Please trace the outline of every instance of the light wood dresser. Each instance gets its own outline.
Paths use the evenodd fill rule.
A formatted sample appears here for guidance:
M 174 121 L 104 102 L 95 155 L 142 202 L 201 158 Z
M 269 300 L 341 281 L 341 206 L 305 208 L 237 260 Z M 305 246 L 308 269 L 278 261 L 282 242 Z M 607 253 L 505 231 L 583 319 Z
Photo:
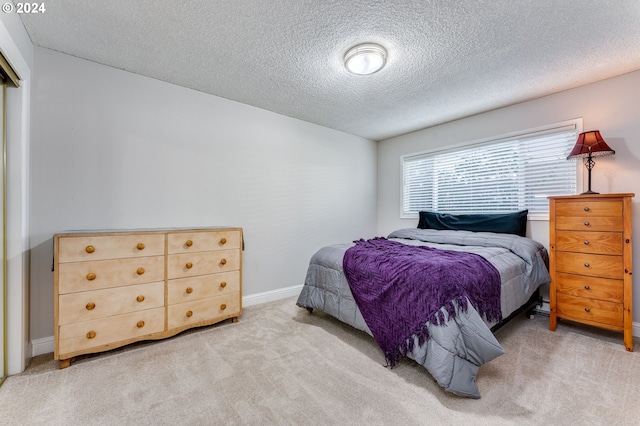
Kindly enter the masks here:
M 558 317 L 569 320 L 610 329 L 623 331 L 624 344 L 628 351 L 633 351 L 632 320 L 632 199 L 633 193 L 621 194 L 596 194 L 549 197 L 550 255 L 550 330 L 555 331 Z
M 91 232 L 68 232 L 54 235 L 54 358 L 60 361 L 60 368 L 68 367 L 72 358 L 78 355 L 105 351 L 138 341 L 170 337 L 189 328 L 213 324 L 231 318 L 236 323 L 241 312 L 241 257 L 243 237 L 241 228 L 203 228 L 160 230 Z

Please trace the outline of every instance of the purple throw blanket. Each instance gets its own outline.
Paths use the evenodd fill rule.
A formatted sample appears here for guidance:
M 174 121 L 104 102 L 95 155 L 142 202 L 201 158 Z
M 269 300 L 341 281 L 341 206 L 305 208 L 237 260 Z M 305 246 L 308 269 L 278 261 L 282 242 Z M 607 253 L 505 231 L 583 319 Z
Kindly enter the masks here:
M 427 323 L 443 326 L 447 318 L 440 308 L 445 308 L 449 318 L 456 317 L 456 305 L 465 312 L 469 301 L 488 322 L 502 320 L 500 305 L 501 282 L 499 271 L 479 254 L 437 249 L 425 246 L 412 246 L 381 238 L 355 241 L 355 245 L 347 250 L 343 259 L 343 269 L 358 307 L 373 336 L 383 351 L 388 364 L 392 367 L 409 351 L 413 349 L 414 340 L 411 336 L 416 335 L 420 346 L 429 338 Z

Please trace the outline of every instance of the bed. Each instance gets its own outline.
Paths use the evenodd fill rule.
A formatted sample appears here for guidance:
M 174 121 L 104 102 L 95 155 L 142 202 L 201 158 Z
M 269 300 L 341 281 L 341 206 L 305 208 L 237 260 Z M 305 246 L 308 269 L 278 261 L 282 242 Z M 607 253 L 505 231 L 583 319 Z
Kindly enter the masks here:
M 439 384 L 447 391 L 463 397 L 481 398 L 475 379 L 479 366 L 505 353 L 492 332 L 534 299 L 540 285 L 549 283 L 548 254 L 543 245 L 525 236 L 521 223 L 518 231 L 493 224 L 479 226 L 475 216 L 460 221 L 455 216 L 453 223 L 424 223 L 422 212 L 419 227 L 396 230 L 386 237 L 327 246 L 320 249 L 311 258 L 303 287 L 296 303 L 310 312 L 318 309 L 355 328 L 373 336 L 381 347 L 388 366 L 393 366 L 399 357 L 409 357 L 424 366 Z M 434 305 L 433 295 L 426 295 L 430 299 L 402 296 L 386 307 L 377 299 L 361 294 L 367 287 L 386 286 L 388 277 L 379 278 L 380 272 L 367 272 L 397 254 L 385 254 L 387 247 L 421 258 L 447 254 L 448 260 L 438 269 L 446 272 L 457 270 L 449 262 L 459 257 L 480 263 L 468 263 L 467 268 L 485 267 L 482 273 L 471 273 L 473 279 L 484 278 L 492 269 L 497 276 L 497 295 L 490 296 L 497 300 L 497 308 L 487 309 L 488 304 L 474 299 L 487 280 L 474 284 L 475 291 L 460 290 L 451 300 L 442 299 L 450 294 L 436 296 L 442 306 L 421 321 L 418 328 L 400 341 L 400 345 L 390 352 L 384 345 L 390 323 L 395 324 L 399 319 L 389 320 L 399 310 L 401 315 L 415 317 L 414 311 L 422 313 L 421 305 Z M 375 285 L 362 281 L 352 288 L 347 277 L 354 283 L 354 268 L 360 268 L 362 277 L 371 275 L 382 281 Z M 376 251 L 370 261 L 354 259 L 352 254 L 359 246 L 376 246 L 367 248 Z M 443 276 L 426 273 L 437 280 L 428 288 L 446 288 Z M 399 287 L 397 280 L 411 280 L 393 273 L 394 287 Z M 415 271 L 409 271 L 409 277 L 415 276 Z M 404 269 L 395 264 L 392 269 Z M 386 323 L 380 332 L 380 323 Z M 451 280 L 458 282 L 455 275 Z M 416 280 L 429 278 L 424 276 Z

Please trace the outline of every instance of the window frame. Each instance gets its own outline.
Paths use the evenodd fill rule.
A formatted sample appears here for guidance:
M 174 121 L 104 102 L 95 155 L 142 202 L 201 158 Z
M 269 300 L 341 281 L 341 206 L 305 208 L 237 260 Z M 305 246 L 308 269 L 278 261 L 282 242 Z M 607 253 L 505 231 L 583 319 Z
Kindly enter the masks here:
M 557 131 L 564 128 L 573 126 L 577 135 L 583 132 L 583 118 L 577 118 L 533 128 L 532 128 L 465 142 L 453 144 L 444 148 L 434 148 L 402 155 L 400 157 L 400 202 L 399 207 L 400 219 L 416 219 L 420 215 L 417 213 L 404 213 L 405 195 L 405 163 L 408 159 L 442 153 L 453 152 L 459 150 L 504 142 L 510 139 L 530 137 L 535 134 Z M 582 187 L 582 175 L 580 171 L 581 162 L 576 162 L 575 168 L 576 188 L 577 189 Z M 548 220 L 548 212 L 544 213 L 534 213 L 530 212 L 528 216 L 528 220 Z

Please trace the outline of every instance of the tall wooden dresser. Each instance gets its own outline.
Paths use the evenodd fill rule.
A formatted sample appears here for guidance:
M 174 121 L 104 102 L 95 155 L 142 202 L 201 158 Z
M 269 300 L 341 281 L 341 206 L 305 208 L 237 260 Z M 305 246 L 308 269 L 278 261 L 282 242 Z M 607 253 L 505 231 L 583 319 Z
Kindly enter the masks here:
M 549 197 L 550 255 L 550 330 L 555 331 L 558 317 L 599 327 L 623 331 L 624 344 L 628 351 L 633 351 L 632 322 L 632 200 L 634 193 L 620 194 L 593 194 Z
M 241 256 L 243 236 L 241 228 L 205 228 L 161 230 L 103 232 L 73 232 L 54 235 L 54 358 L 60 361 L 60 369 L 69 366 L 71 359 L 78 355 L 104 351 L 142 340 L 167 338 L 189 328 L 213 324 L 229 318 L 236 322 L 242 311 L 241 300 Z

